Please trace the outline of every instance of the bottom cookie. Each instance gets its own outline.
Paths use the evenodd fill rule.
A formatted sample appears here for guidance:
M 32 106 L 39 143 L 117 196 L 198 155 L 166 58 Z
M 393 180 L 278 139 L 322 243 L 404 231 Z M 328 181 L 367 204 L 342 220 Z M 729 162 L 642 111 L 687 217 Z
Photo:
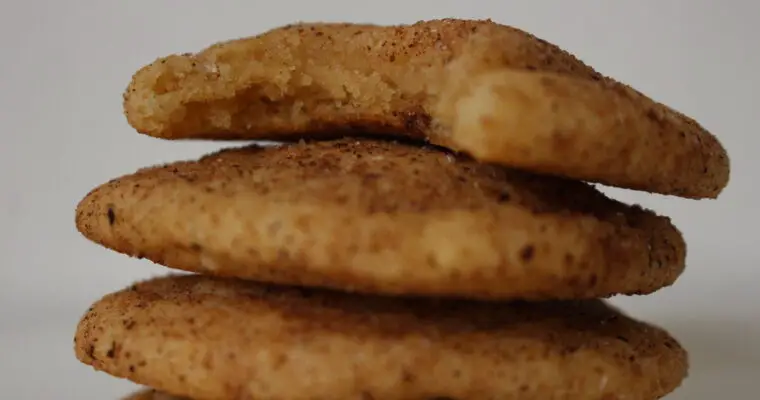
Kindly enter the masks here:
M 309 399 L 478 399 L 564 400 L 658 399 L 678 387 L 687 373 L 687 354 L 675 339 L 659 328 L 632 319 L 600 300 L 498 303 L 360 296 L 322 290 L 275 286 L 197 275 L 187 275 L 152 279 L 107 296 L 95 303 L 79 323 L 74 344 L 78 359 L 96 369 L 162 391 L 201 400 L 222 399 L 288 400 Z

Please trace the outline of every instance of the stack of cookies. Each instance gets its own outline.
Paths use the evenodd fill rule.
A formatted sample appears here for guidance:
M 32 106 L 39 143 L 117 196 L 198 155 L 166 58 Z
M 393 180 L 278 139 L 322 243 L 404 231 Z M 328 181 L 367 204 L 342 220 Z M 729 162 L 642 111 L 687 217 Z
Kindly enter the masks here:
M 96 187 L 77 206 L 76 225 L 83 235 L 104 247 L 174 269 L 176 273 L 144 281 L 98 300 L 80 321 L 74 342 L 78 359 L 96 369 L 150 388 L 133 398 L 149 399 L 170 396 L 201 400 L 390 399 L 657 399 L 678 388 L 687 373 L 687 353 L 670 334 L 611 307 L 604 298 L 615 295 L 649 294 L 674 283 L 684 270 L 687 246 L 667 217 L 608 198 L 592 185 L 596 183 L 694 199 L 717 197 L 729 180 L 729 160 L 719 141 L 693 120 L 599 73 L 559 48 L 522 31 L 490 21 L 446 19 L 399 26 L 323 23 L 302 23 L 273 29 L 257 36 L 218 43 L 198 53 L 163 57 L 136 72 L 123 98 L 127 121 L 140 133 L 167 139 L 250 140 L 201 158 L 143 169 Z

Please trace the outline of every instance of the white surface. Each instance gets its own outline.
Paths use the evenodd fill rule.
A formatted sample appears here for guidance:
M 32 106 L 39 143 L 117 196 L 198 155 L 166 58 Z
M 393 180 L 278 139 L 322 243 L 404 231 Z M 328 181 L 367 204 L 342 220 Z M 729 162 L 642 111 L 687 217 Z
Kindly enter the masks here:
M 692 352 L 692 372 L 684 387 L 668 399 L 755 399 L 760 379 L 760 321 L 759 302 L 760 262 L 753 237 L 760 221 L 755 211 L 760 195 L 751 178 L 757 171 L 760 140 L 756 132 L 760 87 L 756 21 L 760 7 L 751 1 L 690 1 L 457 1 L 272 1 L 48 1 L 3 1 L 0 6 L 0 255 L 0 390 L 7 399 L 114 399 L 130 390 L 131 385 L 94 372 L 76 362 L 71 349 L 73 329 L 81 313 L 99 296 L 164 269 L 111 253 L 83 240 L 73 227 L 73 210 L 76 202 L 98 183 L 143 166 L 198 155 L 219 144 L 159 141 L 133 133 L 121 114 L 121 94 L 133 71 L 156 57 L 174 52 L 195 51 L 213 41 L 258 33 L 265 29 L 299 20 L 341 20 L 395 23 L 450 16 L 492 19 L 521 27 L 570 50 L 595 67 L 692 116 L 717 134 L 730 152 L 733 167 L 732 182 L 719 201 L 692 201 L 610 189 L 623 200 L 641 203 L 671 216 L 689 242 L 688 270 L 676 286 L 647 297 L 618 299 L 634 315 L 669 328 Z

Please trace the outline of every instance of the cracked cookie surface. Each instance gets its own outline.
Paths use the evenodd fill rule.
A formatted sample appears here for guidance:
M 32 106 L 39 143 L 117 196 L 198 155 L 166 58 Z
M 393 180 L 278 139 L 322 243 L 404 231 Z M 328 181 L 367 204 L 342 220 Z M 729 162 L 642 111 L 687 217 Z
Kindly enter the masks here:
M 673 283 L 685 268 L 686 246 L 680 233 L 666 217 L 612 200 L 588 184 L 482 164 L 437 148 L 367 138 L 303 142 L 266 147 L 250 146 L 227 149 L 200 158 L 147 168 L 100 185 L 82 199 L 76 210 L 76 226 L 87 238 L 108 248 L 177 269 L 277 283 L 316 286 L 371 293 L 498 299 L 585 298 L 650 293 Z
M 556 302 L 474 302 L 363 296 L 314 289 L 270 286 L 239 280 L 192 275 L 155 278 L 109 295 L 95 303 L 78 324 L 75 343 L 77 358 L 98 370 L 161 390 L 199 400 L 228 399 L 286 400 L 313 399 L 484 399 L 557 400 L 657 399 L 678 387 L 688 370 L 687 353 L 666 331 L 627 316 L 599 300 Z

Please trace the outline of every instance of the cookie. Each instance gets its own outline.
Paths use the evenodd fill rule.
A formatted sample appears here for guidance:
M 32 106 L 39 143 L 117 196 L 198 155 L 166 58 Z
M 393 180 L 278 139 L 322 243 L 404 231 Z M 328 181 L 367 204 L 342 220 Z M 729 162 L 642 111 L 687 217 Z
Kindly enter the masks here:
M 285 284 L 316 286 L 371 293 L 501 299 L 554 299 L 649 293 L 673 283 L 683 271 L 687 247 L 680 233 L 666 217 L 609 199 L 589 184 L 482 164 L 435 148 L 371 139 L 343 139 L 260 147 L 256 145 L 222 150 L 193 161 L 183 161 L 149 168 L 112 180 L 92 190 L 77 206 L 76 226 L 88 239 L 116 251 L 182 270 Z
M 487 20 L 443 19 L 393 26 L 338 23 L 300 23 L 272 29 L 256 36 L 220 42 L 197 53 L 165 56 L 136 72 L 124 94 L 124 109 L 128 122 L 140 133 L 162 138 L 259 139 L 329 138 L 361 131 L 371 134 L 405 136 L 453 149 L 478 159 L 536 172 L 690 198 L 716 198 L 729 181 L 730 163 L 725 150 L 715 136 L 690 118 L 598 72 L 559 47 L 523 31 Z
M 78 324 L 75 341 L 76 355 L 80 361 L 106 373 L 173 394 L 199 399 L 297 400 L 302 399 L 522 399 L 656 399 L 676 389 L 687 374 L 688 355 L 675 339 L 659 328 L 632 319 L 597 299 L 559 302 L 474 302 L 363 296 L 312 289 L 264 285 L 241 280 L 189 275 L 157 278 L 107 296 L 95 303 Z
M 123 400 L 191 400 L 183 397 L 178 397 L 174 396 L 151 389 L 145 389 L 134 393 L 128 396 L 123 398 Z

